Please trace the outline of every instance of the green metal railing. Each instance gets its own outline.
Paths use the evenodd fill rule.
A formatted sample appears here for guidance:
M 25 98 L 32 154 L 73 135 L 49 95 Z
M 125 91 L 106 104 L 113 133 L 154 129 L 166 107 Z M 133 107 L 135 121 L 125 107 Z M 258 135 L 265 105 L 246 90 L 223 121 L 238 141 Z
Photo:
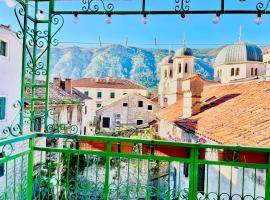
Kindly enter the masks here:
M 254 199 L 270 200 L 270 149 L 264 148 L 179 143 L 163 141 L 137 140 L 126 138 L 118 138 L 54 134 L 30 134 L 0 141 L 0 151 L 3 155 L 0 159 L 0 199 L 105 199 L 214 199 Z

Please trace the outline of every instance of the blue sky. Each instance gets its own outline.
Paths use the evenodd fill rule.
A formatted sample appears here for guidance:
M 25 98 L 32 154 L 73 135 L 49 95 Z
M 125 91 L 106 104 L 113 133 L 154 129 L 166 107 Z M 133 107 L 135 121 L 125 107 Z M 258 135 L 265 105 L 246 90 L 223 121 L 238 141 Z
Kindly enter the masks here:
M 178 15 L 162 15 L 148 16 L 148 24 L 144 26 L 141 22 L 142 16 L 112 16 L 114 22 L 109 25 L 105 23 L 105 16 L 79 16 L 80 20 L 78 24 L 72 23 L 72 16 L 68 15 L 65 18 L 65 24 L 58 36 L 60 42 L 89 43 L 94 43 L 98 42 L 98 38 L 101 37 L 104 43 L 115 43 L 124 44 L 128 36 L 129 45 L 133 46 L 148 47 L 156 47 L 152 45 L 142 45 L 154 43 L 155 37 L 159 48 L 170 48 L 174 49 L 180 46 L 172 44 L 180 44 L 185 34 L 187 42 L 191 48 L 198 48 L 217 47 L 222 44 L 232 43 L 237 41 L 239 34 L 239 26 L 242 25 L 243 29 L 243 37 L 245 41 L 260 44 L 270 44 L 270 16 L 263 16 L 263 23 L 259 25 L 254 24 L 256 15 L 227 15 L 221 16 L 221 20 L 219 24 L 213 24 L 212 19 L 213 15 L 200 15 L 188 16 L 188 20 L 182 21 Z M 11 24 L 13 29 L 17 30 L 17 23 L 14 14 L 13 9 L 6 6 L 4 0 L 0 0 L 0 23 L 5 24 Z M 175 0 L 148 0 L 146 7 L 155 10 L 174 10 Z M 203 5 L 201 0 L 191 0 L 190 7 L 191 10 L 201 9 L 217 9 L 219 5 L 219 0 L 204 0 Z M 227 0 L 226 8 L 231 9 L 255 9 L 257 0 L 248 1 L 240 3 L 238 0 Z M 119 3 L 114 3 L 115 10 L 124 9 L 130 10 L 135 9 L 140 9 L 141 5 L 139 0 L 123 1 Z M 63 2 L 56 4 L 56 9 L 81 9 L 82 5 L 81 0 L 75 3 Z M 99 45 L 81 44 L 85 46 L 97 46 Z M 267 2 L 267 0 L 259 0 L 262 2 Z M 158 45 L 160 44 L 169 44 L 167 45 Z

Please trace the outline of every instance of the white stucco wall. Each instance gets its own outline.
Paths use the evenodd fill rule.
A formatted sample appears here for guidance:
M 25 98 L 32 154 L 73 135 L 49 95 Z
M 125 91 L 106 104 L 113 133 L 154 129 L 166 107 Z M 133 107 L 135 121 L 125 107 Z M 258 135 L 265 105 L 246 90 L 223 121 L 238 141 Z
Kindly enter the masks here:
M 11 31 L 5 29 L 0 27 L 0 40 L 7 42 L 7 57 L 0 56 L 0 97 L 6 97 L 6 117 L 4 120 L 0 120 L 0 137 L 4 128 L 12 123 L 13 120 L 17 121 L 20 118 L 15 118 L 18 113 L 19 109 L 14 109 L 13 104 L 18 100 L 20 100 L 21 70 L 22 52 L 21 43 L 17 37 L 16 34 Z

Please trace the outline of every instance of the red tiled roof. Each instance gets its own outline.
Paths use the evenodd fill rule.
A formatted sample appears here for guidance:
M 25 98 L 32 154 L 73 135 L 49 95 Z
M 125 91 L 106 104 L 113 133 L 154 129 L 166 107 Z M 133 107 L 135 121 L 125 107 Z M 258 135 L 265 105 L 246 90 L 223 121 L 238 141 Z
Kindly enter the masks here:
M 212 97 L 211 101 L 206 101 L 202 108 L 201 112 L 187 119 L 181 119 L 182 113 L 182 98 L 174 104 L 158 112 L 157 117 L 173 122 L 185 129 L 194 132 L 200 135 L 222 144 L 232 145 L 255 146 L 265 146 L 270 147 L 270 82 L 268 82 L 257 80 L 251 80 L 253 81 L 225 84 L 218 84 L 210 86 L 204 86 L 204 90 L 202 94 L 202 101 L 203 101 Z
M 123 79 L 114 79 L 110 78 L 109 81 L 104 78 L 85 78 L 78 80 L 74 80 L 72 81 L 73 87 L 81 87 L 100 88 L 106 88 L 125 89 L 142 89 L 146 90 L 148 89 L 141 85 L 136 83 L 129 80 Z

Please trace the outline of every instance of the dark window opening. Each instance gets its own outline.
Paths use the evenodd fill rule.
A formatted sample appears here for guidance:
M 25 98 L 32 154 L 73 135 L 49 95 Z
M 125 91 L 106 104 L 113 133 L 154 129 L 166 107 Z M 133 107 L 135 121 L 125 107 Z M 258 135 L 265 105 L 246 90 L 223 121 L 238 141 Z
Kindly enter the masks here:
M 143 124 L 143 120 L 137 120 L 137 125 L 142 125 Z
M 0 165 L 0 177 L 4 176 L 5 173 L 4 168 L 4 163 L 3 163 L 1 164 Z M 3 158 L 4 157 L 3 153 L 0 153 L 0 158 Z
M 123 107 L 128 107 L 128 103 L 124 102 L 126 103 L 123 103 Z
M 152 105 L 148 105 L 148 110 L 153 110 L 153 109 Z
M 188 73 L 188 64 L 186 62 L 185 67 L 185 73 Z
M 101 105 L 102 104 L 98 103 L 96 105 L 97 108 L 101 107 Z
M 113 92 L 110 93 L 110 98 L 113 98 L 111 99 L 115 98 L 115 93 Z
M 164 73 L 164 78 L 167 78 L 167 70 L 165 70 Z
M 234 68 L 232 68 L 231 71 L 231 76 L 234 76 L 235 72 Z
M 86 135 L 86 126 L 84 126 L 84 135 Z
M 138 107 L 143 107 L 143 101 L 138 101 Z
M 182 68 L 181 63 L 179 63 L 178 70 L 179 74 L 180 73 L 182 72 Z
M 40 118 L 35 118 L 34 125 L 34 131 L 36 132 L 40 132 L 41 131 L 42 123 L 42 119 Z
M 170 78 L 174 77 L 173 76 L 173 71 L 171 69 L 169 74 Z
M 240 69 L 238 68 L 236 68 L 236 75 L 239 75 L 240 73 Z
M 258 76 L 258 68 L 255 68 L 255 76 Z
M 97 98 L 102 98 L 102 92 L 97 92 Z
M 105 128 L 110 128 L 110 117 L 103 117 L 102 123 L 102 127 Z
M 6 48 L 7 50 L 6 46 L 7 48 L 7 43 L 3 41 L 1 41 L 0 44 L 0 55 L 5 56 L 7 55 Z
M 254 75 L 254 68 L 251 68 L 251 75 Z
M 89 92 L 88 91 L 84 91 L 84 95 L 87 96 L 89 96 Z
M 85 116 L 87 113 L 87 106 L 85 106 Z

